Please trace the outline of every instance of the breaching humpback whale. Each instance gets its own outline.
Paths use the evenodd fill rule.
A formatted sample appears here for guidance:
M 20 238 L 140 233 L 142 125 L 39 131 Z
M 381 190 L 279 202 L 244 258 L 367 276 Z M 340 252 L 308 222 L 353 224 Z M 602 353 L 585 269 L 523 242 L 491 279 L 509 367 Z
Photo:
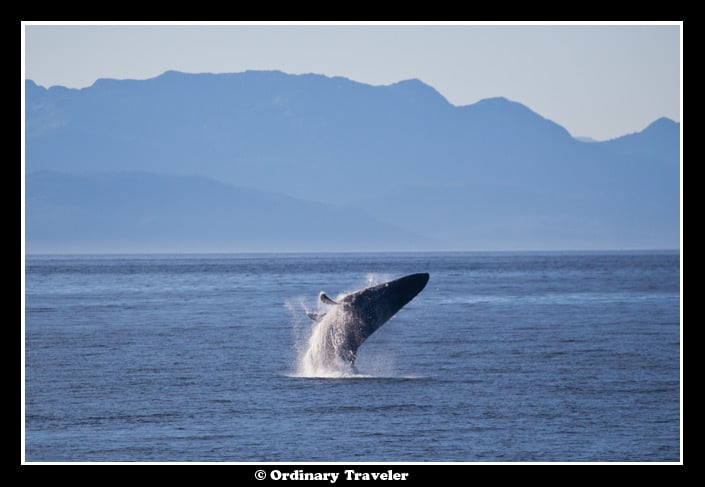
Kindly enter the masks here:
M 309 349 L 309 359 L 325 367 L 334 367 L 342 362 L 354 366 L 357 351 L 364 341 L 424 289 L 429 279 L 429 273 L 417 273 L 345 295 L 336 302 L 323 292 L 319 293 L 319 299 L 331 307 L 325 314 L 307 313 L 310 318 L 317 322 L 315 346 Z

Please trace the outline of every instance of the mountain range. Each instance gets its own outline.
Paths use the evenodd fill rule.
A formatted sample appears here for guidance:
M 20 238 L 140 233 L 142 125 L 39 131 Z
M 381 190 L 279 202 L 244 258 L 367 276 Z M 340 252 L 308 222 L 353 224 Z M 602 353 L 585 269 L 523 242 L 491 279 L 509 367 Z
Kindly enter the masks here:
M 99 80 L 87 88 L 42 87 L 27 79 L 25 86 L 26 247 L 28 252 L 132 252 L 265 251 L 679 248 L 680 226 L 680 125 L 670 119 L 660 118 L 638 133 L 603 142 L 588 142 L 572 137 L 567 130 L 517 102 L 497 97 L 466 106 L 452 106 L 433 88 L 416 79 L 385 86 L 373 86 L 341 78 L 313 74 L 291 75 L 275 71 L 250 71 L 232 74 L 189 74 L 170 71 L 149 80 Z

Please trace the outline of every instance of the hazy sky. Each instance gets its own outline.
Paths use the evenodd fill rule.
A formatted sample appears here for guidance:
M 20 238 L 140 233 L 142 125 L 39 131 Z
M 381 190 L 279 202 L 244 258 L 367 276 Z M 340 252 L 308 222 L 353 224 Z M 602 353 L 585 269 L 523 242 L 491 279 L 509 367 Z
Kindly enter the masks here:
M 607 139 L 641 130 L 662 115 L 680 122 L 680 25 L 618 26 L 401 26 L 245 26 L 145 26 L 27 25 L 25 32 L 25 77 L 45 86 L 86 87 L 98 78 L 143 79 L 154 77 L 169 69 L 190 72 L 239 72 L 250 69 L 263 70 L 275 69 L 290 73 L 317 73 L 340 76 L 375 85 L 392 83 L 415 77 L 434 87 L 454 105 L 467 105 L 488 97 L 503 96 L 522 103 L 568 129 L 573 135 Z

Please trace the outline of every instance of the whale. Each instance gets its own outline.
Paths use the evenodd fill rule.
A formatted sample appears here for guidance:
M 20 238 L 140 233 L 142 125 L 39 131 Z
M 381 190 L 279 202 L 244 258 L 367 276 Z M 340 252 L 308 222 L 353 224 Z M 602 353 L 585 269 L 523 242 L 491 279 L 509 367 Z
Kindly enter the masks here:
M 322 290 L 319 294 L 319 300 L 328 307 L 325 313 L 306 312 L 308 316 L 316 322 L 314 331 L 309 342 L 309 347 L 306 358 L 315 368 L 322 367 L 327 369 L 345 366 L 351 367 L 353 371 L 358 349 L 368 338 L 421 292 L 429 281 L 429 273 L 416 273 L 344 295 L 336 300 L 332 299 Z

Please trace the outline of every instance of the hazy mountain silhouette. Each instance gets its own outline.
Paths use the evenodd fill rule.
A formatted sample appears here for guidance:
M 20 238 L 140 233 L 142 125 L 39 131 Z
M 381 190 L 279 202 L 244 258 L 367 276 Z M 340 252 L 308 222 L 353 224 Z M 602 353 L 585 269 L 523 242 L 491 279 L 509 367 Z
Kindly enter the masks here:
M 680 125 L 668 118 L 659 118 L 642 131 L 637 133 L 626 135 L 603 143 L 604 147 L 619 154 L 642 157 L 649 159 L 656 159 L 671 164 L 678 164 L 680 149 Z
M 161 175 L 146 173 L 89 173 L 73 174 L 39 171 L 27 176 L 27 246 L 29 252 L 90 252 L 98 249 L 103 252 L 213 252 L 281 250 L 283 238 L 288 251 L 339 249 L 414 249 L 428 244 L 428 240 L 381 222 L 363 212 L 324 204 L 306 202 L 275 193 L 235 187 L 200 176 Z
M 432 248 L 536 248 L 677 247 L 679 239 L 679 124 L 661 118 L 641 132 L 605 142 L 584 143 L 573 138 L 565 129 L 516 102 L 497 97 L 459 108 L 448 103 L 438 92 L 416 79 L 385 86 L 370 86 L 338 77 L 261 72 L 230 74 L 189 74 L 169 72 L 151 80 L 99 80 L 88 89 L 43 88 L 28 80 L 26 84 L 26 172 L 53 171 L 51 188 L 61 194 L 97 183 L 75 174 L 135 171 L 165 174 L 200 175 L 228 184 L 239 195 L 252 190 L 252 214 L 272 224 L 267 233 L 257 226 L 250 229 L 252 245 L 269 242 L 280 251 L 290 248 L 364 248 L 391 248 L 411 235 L 424 235 Z M 247 197 L 215 200 L 188 177 L 189 190 L 181 189 L 193 205 L 201 205 L 198 232 L 218 248 L 229 249 L 235 235 L 218 229 L 250 226 L 230 216 L 228 208 L 248 206 Z M 349 236 L 325 243 L 310 227 L 322 222 L 314 216 L 323 208 L 336 214 L 342 225 L 331 215 L 329 233 Z M 170 200 L 173 188 L 163 181 L 144 189 L 154 201 Z M 135 181 L 112 177 L 111 188 L 136 195 L 142 190 Z M 295 197 L 298 204 L 285 204 L 289 220 L 274 220 L 281 208 L 269 202 L 284 195 Z M 166 205 L 161 212 L 162 218 L 185 218 L 186 207 Z M 126 211 L 115 207 L 106 220 L 105 235 L 120 222 Z M 38 213 L 28 206 L 28 228 L 39 231 L 52 219 L 37 223 Z M 41 203 L 46 185 L 28 186 L 27 197 Z M 155 239 L 167 229 L 128 227 L 122 235 L 151 231 Z M 80 205 L 90 206 L 94 195 L 86 188 Z M 345 224 L 349 212 L 359 216 Z M 52 232 L 44 232 L 50 247 Z

